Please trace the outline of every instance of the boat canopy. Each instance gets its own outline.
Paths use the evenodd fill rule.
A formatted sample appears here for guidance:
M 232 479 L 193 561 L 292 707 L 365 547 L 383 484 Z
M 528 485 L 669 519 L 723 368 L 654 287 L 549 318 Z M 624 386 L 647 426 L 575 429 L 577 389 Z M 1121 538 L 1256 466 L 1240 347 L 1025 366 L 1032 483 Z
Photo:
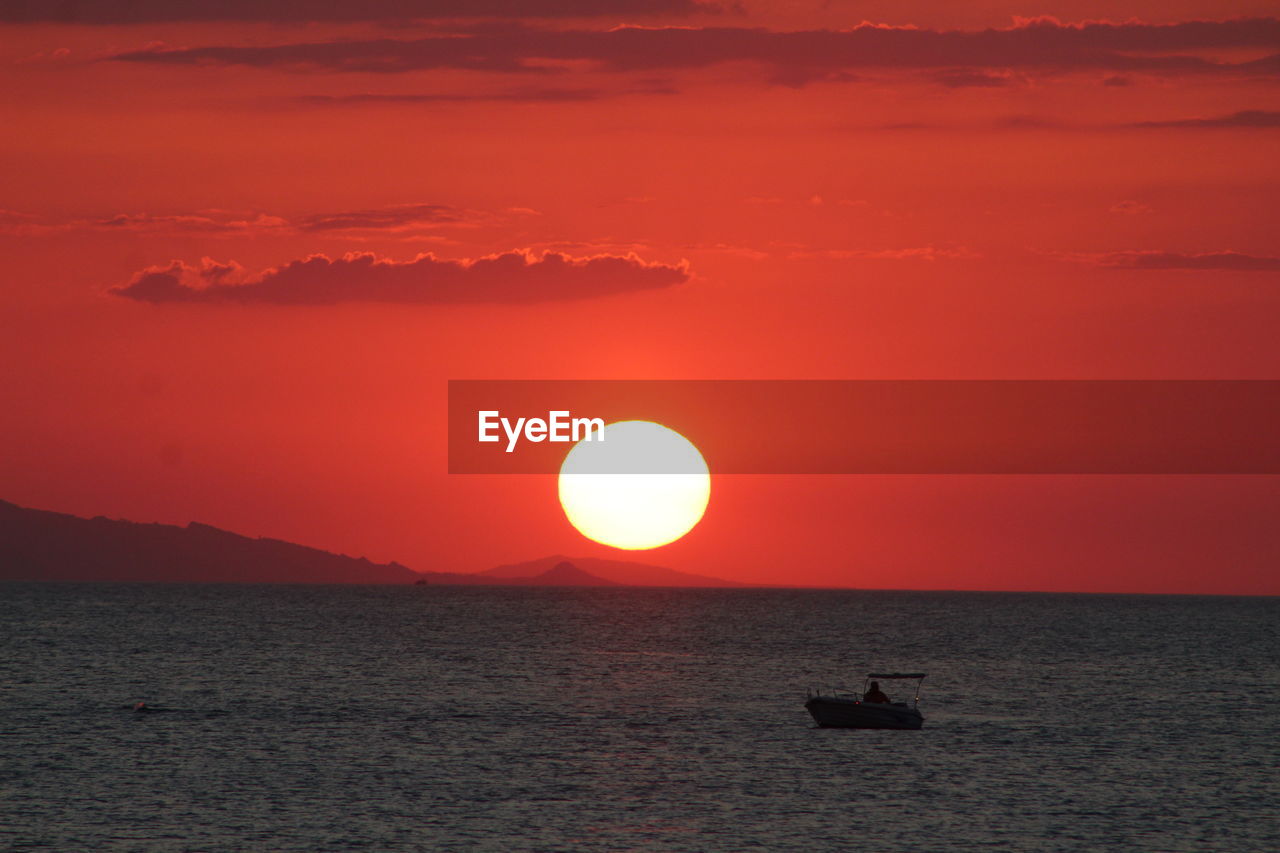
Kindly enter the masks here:
M 870 673 L 867 677 L 873 679 L 884 679 L 888 680 L 899 679 L 922 679 L 927 676 L 922 673 Z

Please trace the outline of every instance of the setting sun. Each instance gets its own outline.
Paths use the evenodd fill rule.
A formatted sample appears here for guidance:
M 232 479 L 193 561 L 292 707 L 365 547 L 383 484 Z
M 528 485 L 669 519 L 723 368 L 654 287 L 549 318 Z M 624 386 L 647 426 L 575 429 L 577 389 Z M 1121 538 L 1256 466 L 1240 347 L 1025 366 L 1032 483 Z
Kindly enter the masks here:
M 688 533 L 702 518 L 710 498 L 710 474 L 700 451 L 678 432 L 650 421 L 622 421 L 605 426 L 603 441 L 580 441 L 567 454 L 559 474 L 559 499 L 570 522 L 587 538 L 616 548 L 634 550 L 655 548 L 673 542 Z

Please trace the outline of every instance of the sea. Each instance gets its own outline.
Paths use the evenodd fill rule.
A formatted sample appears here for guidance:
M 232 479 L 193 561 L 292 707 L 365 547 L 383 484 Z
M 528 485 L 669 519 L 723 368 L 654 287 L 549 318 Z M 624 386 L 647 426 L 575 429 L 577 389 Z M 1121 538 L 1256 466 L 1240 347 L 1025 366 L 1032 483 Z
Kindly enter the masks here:
M 0 585 L 0 849 L 67 851 L 451 851 L 1057 850 L 1280 851 L 1280 598 L 736 589 L 14 584 Z M 818 729 L 802 705 L 810 689 L 860 688 L 869 671 L 923 671 L 921 731 Z M 882 682 L 893 699 L 911 698 L 907 682 Z

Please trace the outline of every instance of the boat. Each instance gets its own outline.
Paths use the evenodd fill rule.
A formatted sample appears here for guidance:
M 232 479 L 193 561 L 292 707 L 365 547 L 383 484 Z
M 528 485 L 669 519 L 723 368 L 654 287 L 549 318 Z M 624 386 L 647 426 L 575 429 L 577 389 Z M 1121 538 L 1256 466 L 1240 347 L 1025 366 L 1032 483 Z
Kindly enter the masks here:
M 925 719 L 918 709 L 920 691 L 925 673 L 869 673 L 864 681 L 863 690 L 857 693 L 843 687 L 810 689 L 805 706 L 819 727 L 915 730 L 921 729 Z M 880 680 L 889 681 L 916 680 L 913 702 L 882 702 L 866 701 L 868 686 Z

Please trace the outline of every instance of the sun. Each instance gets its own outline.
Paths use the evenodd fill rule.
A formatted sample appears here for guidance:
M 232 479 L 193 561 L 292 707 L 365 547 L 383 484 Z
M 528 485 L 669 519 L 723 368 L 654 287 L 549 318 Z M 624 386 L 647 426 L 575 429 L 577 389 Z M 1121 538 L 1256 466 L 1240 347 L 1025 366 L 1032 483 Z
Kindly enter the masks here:
M 611 423 L 604 428 L 602 440 L 580 441 L 567 453 L 559 474 L 559 499 L 571 524 L 588 538 L 619 549 L 636 550 L 655 548 L 679 539 L 697 525 L 706 510 L 710 495 L 710 474 L 705 461 L 696 447 L 679 433 L 655 422 L 634 420 Z

